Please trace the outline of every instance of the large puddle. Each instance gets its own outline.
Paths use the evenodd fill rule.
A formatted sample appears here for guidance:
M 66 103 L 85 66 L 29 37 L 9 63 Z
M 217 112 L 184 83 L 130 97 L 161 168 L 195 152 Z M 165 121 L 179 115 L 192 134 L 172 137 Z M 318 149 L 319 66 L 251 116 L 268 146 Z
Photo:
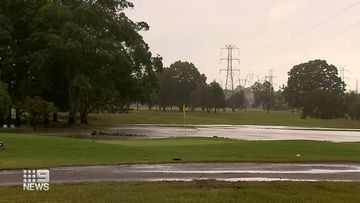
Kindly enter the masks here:
M 320 141 L 343 142 L 360 142 L 360 132 L 355 130 L 340 129 L 318 128 L 285 127 L 278 126 L 274 127 L 270 126 L 243 126 L 235 125 L 237 126 L 229 125 L 187 125 L 186 127 L 174 125 L 124 125 L 114 128 L 107 129 L 109 131 L 116 132 L 120 132 L 128 134 L 144 135 L 151 138 L 182 137 L 186 136 L 193 137 L 221 137 L 234 139 L 247 140 L 309 140 Z
M 277 164 L 269 163 L 185 163 L 179 164 L 144 164 L 132 165 L 98 166 L 66 167 L 50 168 L 51 179 L 51 183 L 83 182 L 114 181 L 180 181 L 203 180 L 240 181 L 360 181 L 360 164 L 297 164 L 281 163 Z M 0 185 L 21 185 L 23 176 L 22 170 L 0 171 Z

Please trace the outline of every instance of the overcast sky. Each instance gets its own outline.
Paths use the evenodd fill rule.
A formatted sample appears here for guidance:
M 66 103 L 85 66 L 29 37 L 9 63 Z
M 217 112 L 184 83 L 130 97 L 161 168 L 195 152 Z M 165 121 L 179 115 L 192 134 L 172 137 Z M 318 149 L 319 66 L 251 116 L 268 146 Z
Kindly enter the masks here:
M 127 15 L 134 21 L 146 21 L 150 26 L 150 30 L 141 34 L 149 45 L 153 54 L 160 54 L 164 59 L 164 65 L 168 66 L 175 61 L 180 60 L 193 62 L 199 70 L 207 76 L 209 82 L 216 80 L 222 84 L 225 84 L 225 73 L 219 74 L 219 69 L 227 67 L 225 63 L 220 64 L 220 58 L 225 57 L 226 51 L 221 54 L 221 49 L 226 44 L 233 44 L 240 48 L 240 55 L 233 53 L 242 60 L 239 65 L 235 63 L 237 68 L 241 70 L 240 76 L 236 74 L 236 81 L 246 78 L 251 79 L 248 75 L 254 74 L 253 81 L 264 78 L 268 73 L 270 68 L 274 70 L 274 83 L 278 86 L 287 82 L 287 73 L 294 65 L 314 59 L 324 59 L 338 67 L 344 67 L 348 70 L 345 74 L 348 88 L 356 90 L 356 78 L 360 78 L 360 1 L 351 0 L 220 0 L 131 0 L 135 5 L 134 9 L 126 11 Z

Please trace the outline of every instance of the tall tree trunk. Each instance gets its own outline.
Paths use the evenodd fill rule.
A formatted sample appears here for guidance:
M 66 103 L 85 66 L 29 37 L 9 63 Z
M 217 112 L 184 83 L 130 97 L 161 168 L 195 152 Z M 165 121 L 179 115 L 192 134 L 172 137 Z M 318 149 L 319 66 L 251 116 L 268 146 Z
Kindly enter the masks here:
M 68 124 L 71 125 L 75 124 L 76 118 L 76 114 L 74 110 L 70 110 L 69 112 L 68 119 Z
M 58 122 L 58 112 L 53 112 L 52 118 L 52 122 Z
M 69 88 L 69 101 L 70 107 L 68 120 L 68 124 L 71 125 L 75 124 L 76 120 L 76 115 L 78 111 L 78 106 L 80 102 L 79 101 L 79 91 L 78 87 L 74 87 L 74 86 Z
M 21 124 L 21 114 L 19 109 L 16 109 L 16 115 L 15 122 L 15 126 L 20 126 Z
M 46 113 L 42 116 L 44 116 L 44 127 L 47 127 L 49 125 L 50 121 L 50 114 Z
M 5 123 L 4 117 L 0 112 L 0 128 L 4 128 L 3 127 Z
M 80 115 L 80 120 L 81 124 L 88 124 L 88 113 L 86 112 L 81 112 Z
M 6 123 L 7 121 L 7 125 L 10 129 L 11 126 L 12 118 L 12 107 L 10 106 L 7 119 L 5 120 L 7 120 Z

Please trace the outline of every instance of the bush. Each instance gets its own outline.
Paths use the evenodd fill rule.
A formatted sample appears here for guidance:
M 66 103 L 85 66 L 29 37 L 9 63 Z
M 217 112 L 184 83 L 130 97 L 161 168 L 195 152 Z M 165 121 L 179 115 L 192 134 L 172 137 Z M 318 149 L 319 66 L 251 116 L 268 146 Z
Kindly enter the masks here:
M 317 90 L 310 92 L 306 97 L 304 103 L 304 105 L 302 117 L 305 118 L 309 116 L 310 117 L 315 118 L 328 119 L 343 118 L 345 115 L 346 108 L 344 102 L 344 98 L 340 96 L 330 92 L 323 90 Z
M 46 126 L 49 122 L 50 115 L 51 113 L 56 112 L 56 108 L 54 107 L 53 103 L 48 102 L 36 96 L 37 97 L 26 97 L 24 101 L 19 105 L 19 107 L 24 113 L 28 113 L 26 115 L 31 125 L 35 130 L 38 125 L 38 124 L 42 123 Z
M 360 101 L 354 103 L 349 107 L 349 111 L 348 113 L 351 119 L 356 120 L 360 120 Z

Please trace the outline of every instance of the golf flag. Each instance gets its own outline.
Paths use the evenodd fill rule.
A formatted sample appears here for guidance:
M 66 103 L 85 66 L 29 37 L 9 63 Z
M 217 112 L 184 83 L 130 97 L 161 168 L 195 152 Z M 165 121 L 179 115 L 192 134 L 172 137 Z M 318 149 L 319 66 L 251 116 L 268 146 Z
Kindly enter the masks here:
M 184 121 L 183 119 L 184 123 L 184 130 L 185 140 L 186 138 L 186 107 L 184 103 L 183 105 L 183 113 Z
M 185 110 L 186 107 L 184 103 L 183 105 L 183 110 L 184 117 L 185 119 L 186 108 Z

